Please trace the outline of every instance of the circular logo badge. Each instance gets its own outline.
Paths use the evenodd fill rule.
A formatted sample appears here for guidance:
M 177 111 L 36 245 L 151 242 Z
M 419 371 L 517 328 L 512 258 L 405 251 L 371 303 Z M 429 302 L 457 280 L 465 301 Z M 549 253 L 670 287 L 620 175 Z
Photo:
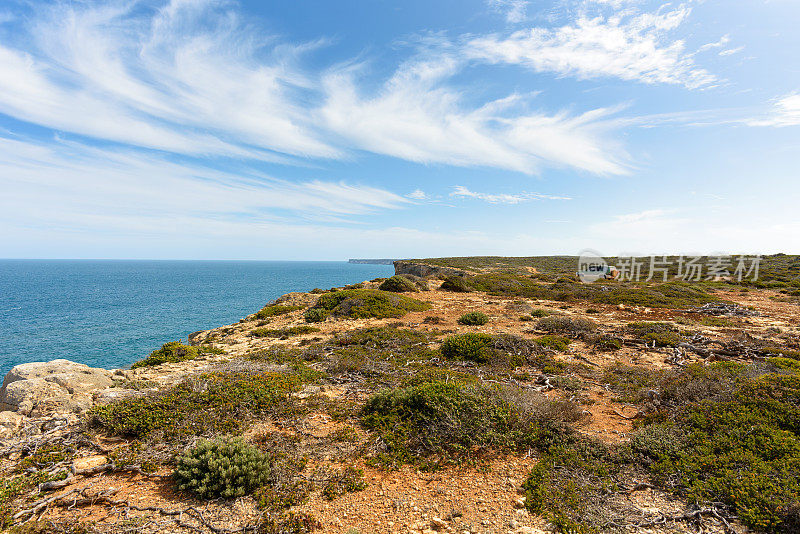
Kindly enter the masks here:
M 587 249 L 580 252 L 577 274 L 582 283 L 591 283 L 604 278 L 609 274 L 610 269 L 605 259 L 597 252 L 593 250 Z

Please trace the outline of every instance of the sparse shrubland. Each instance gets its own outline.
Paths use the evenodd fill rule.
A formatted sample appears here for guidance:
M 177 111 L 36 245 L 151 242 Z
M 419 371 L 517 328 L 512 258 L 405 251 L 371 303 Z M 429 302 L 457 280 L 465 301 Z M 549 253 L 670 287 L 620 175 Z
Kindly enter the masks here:
M 475 326 L 484 325 L 489 322 L 489 317 L 485 314 L 481 312 L 469 312 L 464 314 L 458 318 L 457 322 L 462 325 Z
M 416 311 L 423 311 L 430 308 L 429 304 L 412 298 L 385 291 L 364 289 L 357 290 L 343 290 L 321 295 L 312 309 L 321 310 L 326 316 L 358 318 L 399 318 L 409 312 Z
M 433 381 L 415 386 L 378 393 L 368 400 L 361 413 L 361 420 L 364 427 L 377 433 L 386 449 L 378 454 L 377 461 L 389 465 L 404 463 L 422 464 L 428 468 L 474 460 L 493 451 L 515 450 L 557 442 L 567 430 L 563 420 L 557 420 L 557 414 L 551 414 L 547 420 L 529 404 L 513 402 L 497 388 L 474 385 L 469 383 Z M 570 411 L 569 418 L 575 416 Z
M 161 374 L 183 371 L 176 366 L 148 367 L 194 359 L 219 348 L 168 343 L 137 364 L 135 373 L 114 379 L 122 400 L 95 406 L 67 443 L 18 449 L 20 458 L 0 483 L 0 526 L 7 528 L 18 510 L 52 494 L 46 485 L 69 475 L 73 459 L 97 454 L 98 442 L 112 471 L 139 472 L 141 484 L 162 484 L 155 474 L 174 469 L 173 488 L 185 491 L 184 499 L 205 499 L 203 521 L 185 510 L 199 528 L 229 520 L 208 510 L 231 508 L 220 500 L 229 497 L 259 517 L 241 529 L 275 534 L 335 530 L 331 515 L 359 504 L 358 496 L 346 496 L 367 486 L 362 467 L 393 469 L 409 463 L 408 477 L 429 477 L 416 471 L 472 464 L 496 484 L 507 506 L 491 518 L 507 521 L 516 489 L 524 479 L 525 505 L 537 518 L 514 516 L 524 526 L 550 522 L 555 531 L 581 533 L 636 531 L 636 526 L 706 529 L 726 521 L 741 531 L 738 521 L 757 532 L 800 532 L 800 330 L 787 315 L 769 316 L 770 310 L 793 304 L 768 301 L 779 290 L 796 291 L 791 263 L 776 269 L 765 298 L 753 284 L 741 299 L 728 282 L 631 284 L 605 280 L 588 285 L 575 282 L 565 259 L 536 259 L 533 273 L 525 258 L 483 258 L 468 276 L 449 277 L 441 288 L 465 295 L 427 293 L 434 306 L 398 293 L 421 290 L 423 282 L 407 275 L 323 291 L 311 307 L 289 305 L 311 297 L 295 294 L 266 307 L 243 322 L 205 336 L 228 354 L 185 366 L 198 372 L 165 381 Z M 759 307 L 761 318 L 706 316 L 684 309 L 717 299 L 716 295 Z M 476 496 L 468 492 L 445 520 L 456 533 L 482 519 L 472 507 Z M 393 484 L 380 484 L 386 502 L 400 502 Z M 406 519 L 408 508 L 386 508 L 393 521 Z M 517 455 L 497 470 L 488 461 L 503 455 Z M 74 508 L 105 506 L 81 495 Z M 417 314 L 392 323 L 393 318 L 435 307 L 427 317 Z M 50 511 L 74 505 L 53 500 Z M 24 438 L 35 444 L 48 432 Z M 506 484 L 514 465 L 516 485 Z M 310 512 L 326 509 L 318 522 Z
M 305 325 L 299 326 L 289 327 L 277 329 L 261 328 L 257 328 L 251 331 L 250 335 L 254 337 L 262 337 L 285 338 L 317 332 L 319 331 L 319 329 Z
M 597 325 L 592 320 L 581 317 L 575 317 L 556 315 L 540 318 L 536 324 L 537 329 L 553 333 L 557 333 L 575 336 L 591 332 L 596 329 Z

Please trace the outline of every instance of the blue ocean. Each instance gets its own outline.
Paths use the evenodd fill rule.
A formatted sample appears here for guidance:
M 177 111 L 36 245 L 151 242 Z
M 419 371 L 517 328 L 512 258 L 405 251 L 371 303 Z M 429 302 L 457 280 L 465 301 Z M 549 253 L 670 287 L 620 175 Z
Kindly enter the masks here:
M 346 285 L 393 274 L 392 265 L 351 264 L 344 262 L 221 261 L 15 260 L 0 260 L 0 379 L 13 366 L 21 363 L 62 358 L 98 367 L 117 368 L 130 365 L 167 341 L 185 339 L 189 333 L 232 323 L 262 307 L 266 302 L 288 292 Z

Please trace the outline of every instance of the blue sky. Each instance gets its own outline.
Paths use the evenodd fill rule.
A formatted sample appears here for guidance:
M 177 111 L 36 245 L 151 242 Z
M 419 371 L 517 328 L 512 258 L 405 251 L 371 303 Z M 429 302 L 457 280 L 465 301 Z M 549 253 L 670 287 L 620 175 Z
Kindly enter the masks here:
M 469 255 L 575 254 L 588 247 L 605 254 L 798 252 L 800 248 L 800 56 L 800 4 L 793 0 L 691 0 L 670 3 L 641 0 L 515 0 L 226 2 L 178 0 L 171 2 L 0 2 L 0 257 L 56 258 L 319 259 Z

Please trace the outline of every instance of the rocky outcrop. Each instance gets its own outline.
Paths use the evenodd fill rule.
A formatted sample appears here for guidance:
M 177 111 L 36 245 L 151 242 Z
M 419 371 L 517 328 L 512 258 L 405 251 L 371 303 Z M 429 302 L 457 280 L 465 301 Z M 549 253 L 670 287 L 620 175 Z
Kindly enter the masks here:
M 439 278 L 444 278 L 448 276 L 464 276 L 468 274 L 465 271 L 455 268 L 431 265 L 404 260 L 399 260 L 394 262 L 395 274 L 400 275 L 406 274 L 424 278 L 432 277 Z
M 18 365 L 7 374 L 0 389 L 0 410 L 9 411 L 28 416 L 39 416 L 53 413 L 74 412 L 80 413 L 89 409 L 92 404 L 92 395 L 95 391 L 112 386 L 114 382 L 110 371 L 61 359 L 48 362 L 35 362 Z

